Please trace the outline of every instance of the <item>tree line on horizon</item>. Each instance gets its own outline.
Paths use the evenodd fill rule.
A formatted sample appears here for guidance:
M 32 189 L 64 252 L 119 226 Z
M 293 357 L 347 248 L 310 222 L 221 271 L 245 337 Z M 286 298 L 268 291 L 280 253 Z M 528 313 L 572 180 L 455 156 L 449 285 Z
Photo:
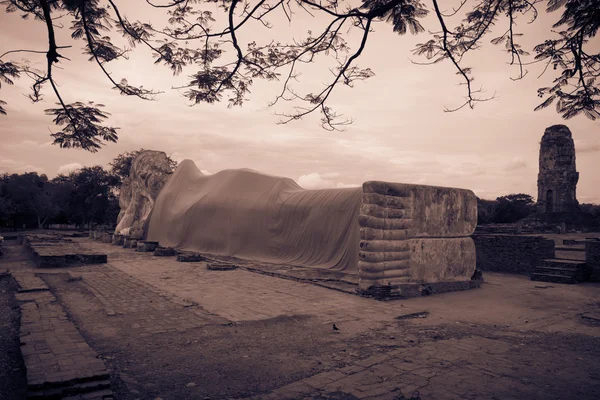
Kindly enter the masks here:
M 75 225 L 80 228 L 90 229 L 98 225 L 115 225 L 119 211 L 119 191 L 124 179 L 128 177 L 133 159 L 144 149 L 140 149 L 121 154 L 111 161 L 108 170 L 100 165 L 84 167 L 66 174 L 61 174 L 50 180 L 46 175 L 35 172 L 15 173 L 11 174 L 7 173 L 0 175 L 0 228 L 22 229 L 43 228 L 55 224 Z M 173 171 L 178 163 L 169 158 Z
M 532 196 L 524 193 L 518 193 L 498 197 L 494 200 L 488 200 L 477 197 L 478 213 L 478 225 L 492 224 L 497 223 L 514 223 L 536 212 L 536 202 Z M 595 218 L 600 218 L 600 205 L 589 203 L 583 203 L 579 205 L 581 211 L 589 213 Z
M 98 225 L 114 226 L 120 210 L 119 203 L 119 191 L 124 179 L 128 177 L 133 160 L 144 148 L 121 154 L 111 161 L 108 169 L 99 165 L 83 168 L 49 179 L 46 175 L 33 172 L 0 174 L 0 228 L 17 229 L 46 228 L 54 224 L 75 225 L 81 229 L 90 229 Z M 494 200 L 477 199 L 479 225 L 498 223 L 513 223 L 534 213 L 536 209 L 534 198 L 528 194 L 518 193 L 498 197 Z M 580 209 L 600 219 L 600 204 L 580 204 Z M 177 162 L 169 158 L 172 171 L 176 168 Z

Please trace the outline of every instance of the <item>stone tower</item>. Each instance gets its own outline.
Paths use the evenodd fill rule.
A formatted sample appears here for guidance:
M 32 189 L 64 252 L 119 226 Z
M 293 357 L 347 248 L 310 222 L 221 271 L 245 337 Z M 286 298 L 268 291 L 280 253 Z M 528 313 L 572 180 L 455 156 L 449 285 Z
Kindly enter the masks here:
M 579 212 L 579 208 L 576 196 L 576 190 L 579 174 L 576 170 L 576 162 L 574 142 L 569 128 L 564 125 L 554 125 L 547 128 L 541 140 L 539 162 L 538 186 L 537 213 Z

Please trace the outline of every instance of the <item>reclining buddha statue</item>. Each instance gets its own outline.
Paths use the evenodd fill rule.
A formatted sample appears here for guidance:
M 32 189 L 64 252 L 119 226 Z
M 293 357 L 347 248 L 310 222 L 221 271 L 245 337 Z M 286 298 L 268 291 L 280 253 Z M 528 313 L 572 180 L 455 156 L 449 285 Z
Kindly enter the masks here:
M 356 188 L 305 190 L 291 179 L 264 174 L 248 169 L 229 169 L 210 175 L 203 174 L 191 160 L 183 160 L 173 174 L 167 173 L 165 167 L 167 158 L 164 153 L 147 151 L 140 154 L 133 162 L 129 180 L 124 182 L 120 202 L 122 208 L 116 233 L 137 234 L 147 240 L 178 249 L 266 262 L 333 270 L 359 276 L 359 290 L 366 294 L 383 292 L 400 294 L 408 288 L 437 285 L 468 288 L 475 271 L 475 247 L 471 237 L 477 222 L 477 204 L 475 195 L 470 190 L 369 180 Z

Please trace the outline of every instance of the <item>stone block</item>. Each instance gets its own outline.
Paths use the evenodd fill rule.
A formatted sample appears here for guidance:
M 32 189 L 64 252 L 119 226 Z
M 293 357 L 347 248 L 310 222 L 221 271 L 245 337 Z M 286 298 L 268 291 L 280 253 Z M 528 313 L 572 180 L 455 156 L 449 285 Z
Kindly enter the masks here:
M 126 236 L 124 237 L 123 246 L 125 248 L 137 248 L 137 243 L 139 239 L 139 238 L 128 237 Z
M 177 255 L 177 251 L 174 248 L 170 247 L 162 247 L 158 246 L 154 251 L 154 255 L 157 256 L 173 256 Z
M 159 243 L 154 241 L 143 241 L 141 240 L 137 242 L 137 246 L 136 251 L 139 252 L 152 252 L 158 247 Z
M 117 245 L 122 246 L 124 242 L 124 236 L 119 234 L 114 234 L 112 243 L 115 245 Z
M 469 281 L 475 272 L 476 266 L 476 250 L 474 240 L 470 237 L 464 237 L 462 238 L 426 238 L 412 239 L 408 240 L 411 249 L 410 270 L 410 275 L 411 281 L 420 283 L 425 282 L 430 283 L 439 282 L 462 281 Z
M 207 261 L 206 257 L 196 253 L 186 253 L 184 254 L 180 254 L 178 255 L 176 260 L 179 262 L 200 262 Z
M 210 262 L 212 263 L 207 263 L 207 268 L 208 270 L 217 271 L 222 271 L 233 270 L 238 268 L 236 264 L 230 263 L 222 263 Z

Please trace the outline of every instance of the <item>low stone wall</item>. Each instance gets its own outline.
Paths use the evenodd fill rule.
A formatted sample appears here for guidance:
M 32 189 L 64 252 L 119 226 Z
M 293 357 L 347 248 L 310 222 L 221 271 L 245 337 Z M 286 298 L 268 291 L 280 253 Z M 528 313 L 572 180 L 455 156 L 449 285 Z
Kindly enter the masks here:
M 539 265 L 543 259 L 554 259 L 554 241 L 537 236 L 501 235 L 473 235 L 472 237 L 475 243 L 476 251 L 477 268 L 483 271 L 490 271 L 523 274 L 530 274 L 535 266 Z
M 37 266 L 41 268 L 53 268 L 86 264 L 98 264 L 107 263 L 107 255 L 91 252 L 81 247 L 70 239 L 60 235 L 42 234 L 29 234 L 24 236 L 22 243 L 28 248 L 32 255 Z

